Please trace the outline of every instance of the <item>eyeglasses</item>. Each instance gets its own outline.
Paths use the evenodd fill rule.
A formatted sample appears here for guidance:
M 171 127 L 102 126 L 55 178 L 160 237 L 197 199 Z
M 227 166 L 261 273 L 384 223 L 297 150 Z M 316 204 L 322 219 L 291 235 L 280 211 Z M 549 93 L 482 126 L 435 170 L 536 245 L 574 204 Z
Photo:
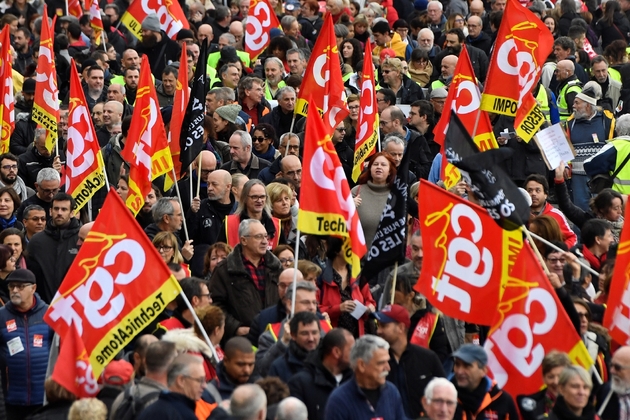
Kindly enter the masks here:
M 268 238 L 270 237 L 266 234 L 258 234 L 254 235 L 245 235 L 245 237 L 252 238 L 259 241 L 266 240 L 270 239 Z
M 383 75 L 384 74 L 388 74 L 393 71 L 395 70 L 382 70 Z
M 46 217 L 32 217 L 27 219 L 27 220 L 31 220 L 35 222 L 44 222 L 46 221 Z
M 213 170 L 202 169 L 201 172 L 202 175 L 208 175 L 213 172 L 215 171 Z
M 392 121 L 380 120 L 379 123 L 379 125 L 386 125 L 390 123 Z
M 455 20 L 456 23 L 460 23 L 464 22 L 464 19 L 455 19 Z
M 468 23 L 467 26 L 467 27 L 471 28 L 475 28 L 480 26 L 481 25 L 473 24 Z
M 255 142 L 260 142 L 262 143 L 266 138 L 264 137 L 252 137 L 252 140 Z
M 432 404 L 440 406 L 441 405 L 447 405 L 447 407 L 453 407 L 456 405 L 456 401 L 440 399 L 431 399 L 430 402 Z
M 57 188 L 51 189 L 46 189 L 39 187 L 38 187 L 41 192 L 45 194 L 52 195 L 57 193 L 61 189 Z
M 31 283 L 9 283 L 8 286 L 7 285 L 9 291 L 13 291 L 11 290 L 17 289 L 20 291 L 24 290 L 25 288 L 34 285 Z
M 565 258 L 547 258 L 547 259 L 551 264 L 555 264 L 559 263 L 563 264 L 567 261 L 566 260 Z
M 337 128 L 336 131 L 339 132 L 346 132 L 346 129 L 344 128 Z
M 299 145 L 293 145 L 285 146 L 287 145 L 283 145 L 280 147 L 288 148 L 290 150 L 299 150 Z
M 266 200 L 267 196 L 265 195 L 250 195 L 247 197 L 254 201 L 259 201 Z
M 191 376 L 185 375 L 184 376 L 185 378 L 190 379 L 196 382 L 201 386 L 204 386 L 206 383 L 205 377 L 196 378 Z
M 199 295 L 200 298 L 204 298 L 204 297 L 208 298 L 212 295 L 209 293 L 205 294 L 203 294 Z
M 16 165 L 4 165 L 1 167 L 2 169 L 7 171 L 10 170 L 17 170 L 18 168 L 19 167 L 15 164 Z
M 385 102 L 387 101 L 383 98 L 379 98 L 381 99 L 377 98 L 377 102 Z
M 588 320 L 589 318 L 589 317 L 588 313 L 584 312 L 580 312 L 578 311 L 577 313 L 580 318 L 584 318 Z
M 610 365 L 612 370 L 614 368 L 615 371 L 622 371 L 628 369 L 630 369 L 630 366 L 617 364 L 618 363 L 613 363 Z
M 355 110 L 357 110 L 361 107 L 357 105 L 355 106 L 349 106 L 348 108 L 350 111 Z
M 173 246 L 157 245 L 154 247 L 160 252 L 165 251 L 169 251 L 174 249 L 174 247 Z
M 294 263 L 294 258 L 280 258 L 279 260 L 283 265 L 289 263 Z

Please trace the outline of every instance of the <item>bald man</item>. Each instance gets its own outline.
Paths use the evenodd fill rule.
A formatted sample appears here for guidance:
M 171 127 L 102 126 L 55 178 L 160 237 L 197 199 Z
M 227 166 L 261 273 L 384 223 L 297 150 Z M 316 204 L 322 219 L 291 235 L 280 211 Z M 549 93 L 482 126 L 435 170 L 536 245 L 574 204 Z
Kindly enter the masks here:
M 197 33 L 197 37 L 199 41 L 200 45 L 205 39 L 208 39 L 210 43 L 212 42 L 214 38 L 214 34 L 212 26 L 208 24 L 203 24 L 199 26 Z
M 287 178 L 292 180 L 296 185 L 299 190 L 301 185 L 302 173 L 302 165 L 300 160 L 298 156 L 292 155 L 288 155 L 283 157 L 281 161 L 281 172 L 278 173 L 276 177 L 279 178 Z
M 457 63 L 458 57 L 454 55 L 446 55 L 442 60 L 440 70 L 440 75 L 438 79 L 431 83 L 431 90 L 439 88 L 448 88 L 452 80 Z
M 226 216 L 232 213 L 235 207 L 235 200 L 231 193 L 232 181 L 231 175 L 228 171 L 219 169 L 214 171 L 207 176 L 206 183 L 207 198 L 202 200 L 198 197 L 194 198 L 186 215 L 191 239 L 194 239 L 194 244 L 206 244 L 210 245 L 216 242 L 223 221 Z
M 103 126 L 97 130 L 97 137 L 101 148 L 106 146 L 113 135 L 120 131 L 120 127 L 124 110 L 123 104 L 116 100 L 107 101 L 103 106 Z
M 557 94 L 557 105 L 561 120 L 566 120 L 572 114 L 573 108 L 573 103 L 576 95 L 582 91 L 582 86 L 575 73 L 575 64 L 570 60 L 561 60 L 557 63 L 556 72 L 556 80 L 558 81 Z
M 215 155 L 208 150 L 203 150 L 201 153 L 201 170 L 198 169 L 199 161 L 199 154 L 194 160 L 192 164 L 193 168 L 192 176 L 193 192 L 193 197 L 190 196 L 190 182 L 189 175 L 181 179 L 178 184 L 183 205 L 183 214 L 186 214 L 190 208 L 192 199 L 197 196 L 202 200 L 207 198 L 207 179 L 210 173 L 217 169 L 217 161 Z M 198 183 L 198 178 L 200 178 L 200 182 Z M 198 185 L 199 183 L 199 192 L 198 189 Z
M 236 46 L 234 46 L 238 49 L 242 49 L 243 47 L 243 42 L 244 30 L 243 23 L 239 21 L 234 21 L 230 24 L 229 29 L 229 33 L 233 35 L 235 37 L 236 41 Z

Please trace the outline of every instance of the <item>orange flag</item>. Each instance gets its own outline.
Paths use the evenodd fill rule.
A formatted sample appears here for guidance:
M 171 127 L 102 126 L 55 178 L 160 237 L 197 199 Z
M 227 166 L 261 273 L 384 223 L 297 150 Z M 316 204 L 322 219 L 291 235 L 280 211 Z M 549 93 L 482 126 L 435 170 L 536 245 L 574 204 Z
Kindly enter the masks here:
M 79 398 L 88 398 L 93 397 L 99 392 L 100 388 L 93 374 L 92 367 L 89 362 L 84 344 L 74 325 L 67 329 L 68 330 L 65 336 L 61 338 L 59 355 L 52 374 L 52 379 Z
M 378 140 L 379 118 L 376 99 L 374 70 L 372 60 L 364 60 L 361 84 L 360 88 L 361 92 L 358 122 L 359 131 L 356 139 L 354 157 L 354 164 L 352 174 L 352 179 L 356 182 L 362 171 L 365 160 L 375 152 L 375 148 Z M 364 57 L 372 57 L 371 46 L 368 41 L 365 46 L 365 50 Z
M 269 33 L 272 28 L 279 28 L 280 24 L 276 15 L 268 0 L 250 0 L 249 12 L 246 23 L 245 50 L 250 56 L 253 62 L 266 49 L 270 42 L 270 37 Z
M 603 324 L 608 330 L 614 341 L 623 346 L 630 345 L 630 228 L 625 227 L 622 231 L 618 247 L 616 260 L 611 284 Z M 629 206 L 626 206 L 626 218 L 630 217 L 630 211 Z
M 307 116 L 309 103 L 313 104 L 323 118 L 327 132 L 331 132 L 349 113 L 347 108 L 345 92 L 341 71 L 339 56 L 332 18 L 328 13 L 312 52 L 305 73 L 295 108 L 295 112 L 300 115 Z
M 0 54 L 0 120 L 1 124 L 0 149 L 0 154 L 9 152 L 10 138 L 15 127 L 14 110 L 14 97 L 12 73 L 12 61 L 10 39 L 10 29 L 8 24 L 0 33 L 0 41 L 1 45 Z
M 539 391 L 543 385 L 542 362 L 544 356 L 552 350 L 566 352 L 573 361 L 588 370 L 593 363 L 585 346 L 564 309 L 533 251 L 530 245 L 524 244 L 509 275 L 501 302 L 496 311 L 487 303 L 484 310 L 495 315 L 493 326 L 484 346 L 487 352 L 491 374 L 501 388 L 514 395 L 530 394 Z
M 181 150 L 180 143 L 181 129 L 190 96 L 190 90 L 188 86 L 188 61 L 186 48 L 182 48 L 180 60 L 180 66 L 174 99 L 172 115 L 169 132 L 170 136 L 169 141 L 169 146 L 175 171 L 177 177 L 181 177 L 181 165 L 180 156 Z M 166 174 L 164 189 L 167 192 L 175 182 L 172 171 Z
M 42 24 L 38 64 L 37 63 L 36 84 L 32 116 L 32 120 L 47 130 L 46 147 L 51 153 L 55 148 L 58 137 L 58 122 L 60 118 L 56 67 L 53 46 L 53 33 L 48 22 L 48 18 L 43 18 Z M 47 16 L 47 7 L 45 4 L 43 16 Z
M 127 142 L 122 154 L 123 159 L 130 164 L 129 179 L 129 192 L 127 200 L 127 206 L 136 215 L 142 207 L 146 196 L 151 190 L 151 182 L 156 178 L 173 170 L 173 163 L 154 85 L 152 81 L 150 65 L 146 55 L 142 56 L 141 71 L 131 125 L 127 138 L 132 140 Z
M 117 193 L 112 188 L 109 192 L 101 211 L 43 318 L 62 339 L 70 336 L 75 328 L 82 342 L 94 376 L 98 378 L 107 364 L 140 333 L 157 318 L 181 291 L 179 284 L 168 268 L 151 242 Z
M 190 29 L 188 21 L 183 10 L 178 1 L 168 0 L 149 0 L 145 1 L 132 1 L 127 10 L 122 16 L 121 21 L 137 39 L 142 39 L 141 33 L 141 25 L 144 19 L 150 14 L 157 14 L 159 18 L 161 28 L 170 38 L 174 39 L 181 29 Z
M 459 197 L 425 180 L 421 180 L 419 196 L 432 198 L 419 201 L 420 225 L 425 244 L 424 249 L 424 261 L 420 277 L 414 289 L 426 296 L 433 306 L 448 316 L 468 322 L 483 325 L 493 325 L 495 309 L 499 305 L 504 284 L 516 257 L 523 246 L 522 233 L 518 230 L 510 231 L 502 229 L 490 216 L 485 209 Z
M 75 198 L 78 210 L 89 201 L 96 191 L 105 186 L 104 164 L 98 141 L 77 70 L 73 58 L 71 62 L 70 89 L 70 102 L 68 120 L 67 156 L 65 175 L 65 184 L 66 192 Z
M 481 110 L 515 117 L 515 129 L 518 136 L 528 142 L 539 129 L 545 120 L 544 116 L 532 93 L 542 71 L 542 66 L 552 50 L 554 41 L 553 36 L 543 22 L 516 0 L 508 0 L 497 36 L 481 103 Z
M 89 13 L 90 11 L 90 24 L 93 29 L 94 33 L 94 41 L 97 46 L 101 44 L 102 40 L 103 26 L 100 9 L 99 5 L 98 0 L 92 0 L 91 3 Z
M 68 0 L 67 4 L 68 10 L 68 15 L 74 16 L 78 18 L 82 17 L 83 15 L 83 8 L 81 3 L 80 0 Z M 43 16 L 47 16 L 45 12 Z
M 300 206 L 298 220 L 298 229 L 305 233 L 320 235 L 333 235 L 345 238 L 343 254 L 347 262 L 352 265 L 352 277 L 356 279 L 360 271 L 360 260 L 366 251 L 366 245 L 358 215 L 350 191 L 349 185 L 331 139 L 331 132 L 317 113 L 311 113 L 307 118 L 303 165 L 304 169 L 300 197 Z M 314 99 L 309 96 L 309 102 Z
M 471 61 L 466 48 L 462 48 L 454 73 L 453 79 L 449 87 L 444 110 L 439 121 L 434 128 L 434 141 L 442 146 L 444 152 L 444 140 L 448 128 L 452 110 L 454 110 L 471 136 L 475 131 L 474 141 L 481 152 L 498 147 L 487 112 L 479 110 L 481 96 Z M 447 189 L 453 187 L 461 177 L 459 170 L 446 161 L 446 154 L 442 151 L 442 172 L 441 176 Z M 477 122 L 476 133 L 474 127 Z

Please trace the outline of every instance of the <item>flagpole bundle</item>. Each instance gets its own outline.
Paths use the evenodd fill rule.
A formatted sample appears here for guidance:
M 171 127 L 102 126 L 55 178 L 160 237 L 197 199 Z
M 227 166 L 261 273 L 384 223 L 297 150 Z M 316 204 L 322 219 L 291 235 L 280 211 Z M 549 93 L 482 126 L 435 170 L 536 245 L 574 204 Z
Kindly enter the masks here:
M 524 229 L 529 238 L 530 235 L 558 252 L 567 252 L 556 246 L 547 240 L 534 233 Z M 599 273 L 590 267 L 583 263 L 578 259 L 574 261 L 593 275 L 599 276 Z
M 197 172 L 198 177 L 197 182 L 197 186 L 196 193 L 197 191 L 196 197 L 200 197 L 200 189 L 202 165 L 202 153 L 199 153 L 198 165 Z M 191 195 L 191 199 L 193 198 Z
M 180 209 L 184 209 L 183 208 L 179 187 L 177 182 L 174 183 L 176 190 L 176 192 L 180 206 Z M 186 220 L 186 217 L 182 217 L 183 221 L 183 226 L 185 234 L 186 242 L 190 239 L 189 237 Z M 172 171 L 174 177 L 176 176 L 174 167 L 173 166 Z
M 529 245 L 530 245 L 542 266 L 543 269 L 546 275 L 549 276 L 550 272 L 541 254 L 537 247 L 534 243 L 533 240 L 532 235 L 527 228 L 526 228 L 523 224 L 522 229 L 526 236 L 528 240 Z
M 395 295 L 396 285 L 397 281 L 398 261 L 396 261 L 394 267 L 393 277 L 392 282 L 391 295 L 390 304 L 394 305 Z
M 301 232 L 298 228 L 296 236 L 296 241 L 294 259 L 295 263 L 294 264 L 294 268 L 292 296 L 291 312 L 290 317 L 294 316 L 295 310 L 296 291 L 297 277 L 297 273 L 298 271 L 297 266 L 297 262 L 299 259 L 299 252 L 300 238 Z

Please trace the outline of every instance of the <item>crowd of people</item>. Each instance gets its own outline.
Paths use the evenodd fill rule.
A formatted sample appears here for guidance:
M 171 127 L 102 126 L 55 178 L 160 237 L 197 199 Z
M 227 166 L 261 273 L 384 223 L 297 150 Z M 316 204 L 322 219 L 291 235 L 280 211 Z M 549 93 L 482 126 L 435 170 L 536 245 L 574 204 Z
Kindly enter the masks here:
M 409 201 L 431 200 L 418 194 L 421 178 L 442 186 L 440 146 L 432 133 L 442 114 L 461 51 L 466 49 L 482 92 L 507 0 L 375 0 L 365 3 L 343 0 L 268 0 L 281 24 L 269 31 L 270 43 L 260 57 L 250 57 L 243 46 L 251 0 L 232 0 L 227 4 L 197 0 L 179 1 L 190 26 L 169 39 L 155 13 L 142 20 L 140 39 L 120 21 L 129 6 L 128 0 L 100 1 L 105 43 L 90 24 L 88 1 L 80 18 L 69 15 L 63 2 L 48 0 L 46 17 L 42 0 L 1 0 L 0 27 L 10 27 L 15 95 L 15 125 L 7 153 L 0 155 L 0 419 L 243 419 L 489 419 L 630 420 L 630 348 L 612 340 L 603 324 L 630 183 L 630 68 L 627 49 L 630 38 L 630 0 L 521 1 L 552 33 L 555 43 L 533 92 L 549 125 L 560 123 L 576 153 L 575 159 L 549 171 L 536 141 L 525 142 L 515 134 L 513 116 L 489 115 L 499 147 L 513 149 L 513 156 L 502 164 L 511 180 L 523 189 L 530 203 L 529 230 L 546 241 L 533 240 L 551 274 L 548 278 L 595 364 L 591 372 L 574 365 L 567 354 L 550 350 L 542 362 L 542 389 L 534 395 L 509 395 L 488 375 L 489 356 L 483 348 L 489 329 L 442 314 L 414 289 L 423 265 L 423 238 L 416 206 L 409 206 L 405 247 L 408 260 L 394 272 L 387 266 L 360 285 L 344 257 L 342 238 L 297 234 L 298 213 L 303 169 L 306 118 L 294 112 L 307 66 L 325 19 L 332 18 L 347 97 L 348 117 L 334 128 L 331 139 L 349 183 L 368 249 L 373 241 L 405 153 L 409 156 Z M 42 319 L 101 208 L 107 193 L 104 187 L 78 212 L 75 199 L 64 191 L 71 57 L 77 66 L 110 183 L 125 201 L 130 190 L 129 167 L 123 156 L 139 86 L 141 56 L 148 58 L 165 129 L 169 132 L 184 47 L 187 52 L 187 77 L 191 87 L 196 66 L 205 66 L 210 83 L 205 99 L 203 150 L 173 191 L 164 191 L 164 179 L 157 178 L 136 219 L 180 285 L 184 293 L 105 367 L 94 398 L 78 398 L 51 378 L 59 353 L 59 339 Z M 42 21 L 54 17 L 54 49 L 60 105 L 58 153 L 46 148 L 46 131 L 32 120 Z M 374 63 L 380 144 L 356 182 L 352 180 L 355 143 L 359 134 L 364 60 Z M 476 203 L 470 184 L 462 180 L 449 191 Z M 203 42 L 209 42 L 208 63 L 198 60 Z M 594 181 L 604 175 L 613 179 L 604 188 Z M 373 57 L 364 57 L 365 43 L 372 43 Z

